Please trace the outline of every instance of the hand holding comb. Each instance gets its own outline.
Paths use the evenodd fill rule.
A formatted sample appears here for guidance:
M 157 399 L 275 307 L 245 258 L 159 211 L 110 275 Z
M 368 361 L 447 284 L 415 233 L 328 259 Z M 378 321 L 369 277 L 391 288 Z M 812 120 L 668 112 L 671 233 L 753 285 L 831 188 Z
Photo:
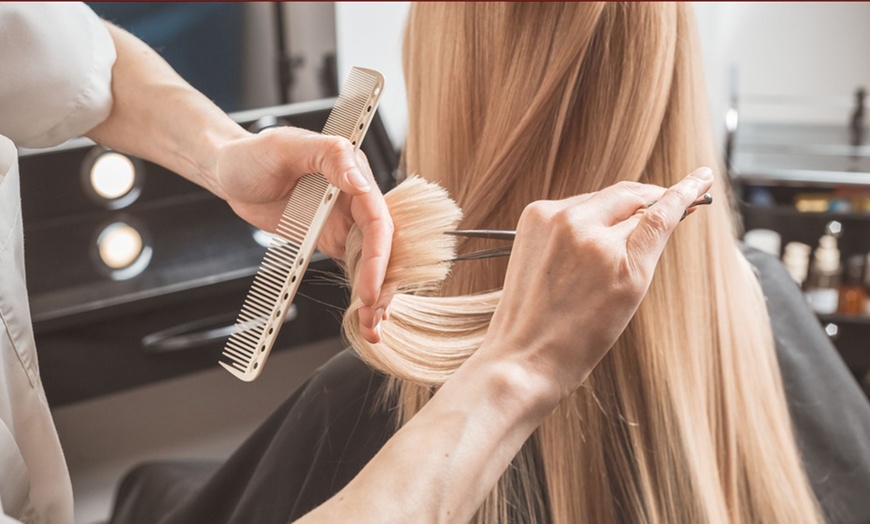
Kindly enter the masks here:
M 337 200 L 339 189 L 329 183 L 323 175 L 314 172 L 300 178 L 284 210 L 271 244 L 264 257 L 235 325 L 222 354 L 221 366 L 243 381 L 254 381 L 261 372 L 310 261 L 329 215 Z M 358 150 L 374 115 L 383 90 L 384 80 L 381 74 L 372 70 L 354 67 L 349 75 L 321 133 L 328 135 L 344 137 Z

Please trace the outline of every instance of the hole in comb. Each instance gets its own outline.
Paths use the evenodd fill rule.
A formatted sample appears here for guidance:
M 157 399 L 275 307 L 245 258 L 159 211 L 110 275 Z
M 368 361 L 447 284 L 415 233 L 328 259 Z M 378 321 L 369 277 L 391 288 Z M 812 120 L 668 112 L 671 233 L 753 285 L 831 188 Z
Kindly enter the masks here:
M 260 351 L 261 353 L 265 352 L 266 347 L 264 344 L 262 347 L 261 345 Z
M 360 123 L 359 128 L 359 130 L 362 130 L 364 127 L 364 123 Z
M 352 145 L 356 145 L 356 141 L 352 141 Z
M 332 197 L 333 199 L 333 195 L 330 191 L 326 196 L 326 202 L 331 201 Z
M 256 370 L 258 367 L 258 362 L 254 362 L 253 366 L 253 370 L 254 369 Z
M 278 318 L 279 318 L 281 314 L 281 310 L 279 309 L 278 309 L 275 314 L 275 317 Z
M 378 87 L 374 90 L 374 94 L 377 95 L 380 93 L 381 89 L 382 88 Z
M 304 257 L 300 257 L 298 260 L 298 265 L 302 265 L 304 262 Z
M 295 282 L 297 277 L 295 276 L 297 275 L 293 275 L 291 278 L 291 282 Z
M 268 333 L 269 335 L 273 334 L 274 330 L 274 328 L 270 327 Z
M 284 298 L 282 298 L 286 301 L 289 300 L 289 293 L 285 293 Z
M 371 104 L 370 106 L 368 106 L 366 111 L 369 112 L 371 112 L 372 108 Z

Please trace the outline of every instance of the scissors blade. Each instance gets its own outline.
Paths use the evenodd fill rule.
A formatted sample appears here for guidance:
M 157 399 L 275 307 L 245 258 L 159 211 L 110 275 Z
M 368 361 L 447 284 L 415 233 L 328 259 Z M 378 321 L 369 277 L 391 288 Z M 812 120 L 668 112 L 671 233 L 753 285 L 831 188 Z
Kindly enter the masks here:
M 445 234 L 457 236 L 462 236 L 468 238 L 478 238 L 502 240 L 514 240 L 516 235 L 516 230 L 456 230 L 454 231 L 445 231 Z
M 471 238 L 491 239 L 500 240 L 513 241 L 516 236 L 516 230 L 453 230 L 443 232 L 449 235 Z M 509 245 L 475 251 L 469 253 L 458 255 L 452 259 L 453 261 L 473 260 L 507 256 L 511 254 L 512 245 Z M 690 205 L 686 211 L 687 215 L 694 208 L 701 205 L 708 205 L 712 203 L 712 197 L 709 193 L 705 193 Z M 646 207 L 654 205 L 657 201 L 649 202 Z

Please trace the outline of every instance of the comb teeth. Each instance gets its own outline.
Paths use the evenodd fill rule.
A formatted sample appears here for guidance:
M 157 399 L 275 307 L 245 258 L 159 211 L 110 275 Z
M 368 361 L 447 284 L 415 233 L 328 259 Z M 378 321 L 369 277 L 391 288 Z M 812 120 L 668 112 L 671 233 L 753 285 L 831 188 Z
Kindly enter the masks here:
M 321 175 L 314 173 L 301 177 L 287 204 L 237 320 L 234 331 L 230 336 L 222 354 L 221 365 L 240 380 L 251 381 L 259 376 L 308 265 L 329 214 L 335 203 L 338 190 Z M 383 87 L 383 76 L 378 72 L 360 68 L 353 68 L 327 120 L 323 134 L 343 137 L 350 140 L 356 151 L 361 144 L 378 104 Z
M 359 128 L 360 124 L 368 125 L 360 121 L 361 117 L 366 120 L 370 120 L 369 114 L 375 111 L 377 99 L 373 105 L 371 97 L 379 98 L 383 83 L 383 76 L 375 71 L 359 68 L 353 68 L 346 80 L 341 94 L 329 115 L 322 134 L 340 136 L 350 139 L 356 147 L 362 140 L 354 140 L 354 133 L 365 130 Z

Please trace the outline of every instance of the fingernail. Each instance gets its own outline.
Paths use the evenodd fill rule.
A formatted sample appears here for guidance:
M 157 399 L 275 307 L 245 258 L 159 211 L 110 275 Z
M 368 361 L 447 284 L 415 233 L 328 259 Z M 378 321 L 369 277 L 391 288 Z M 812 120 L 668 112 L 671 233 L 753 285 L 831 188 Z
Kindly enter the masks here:
M 381 321 L 383 319 L 384 315 L 384 308 L 380 308 L 376 310 L 373 319 L 372 329 L 378 329 Z
M 693 172 L 691 176 L 703 181 L 708 181 L 712 179 L 713 175 L 712 170 L 708 167 L 702 167 L 697 169 Z
M 365 192 L 370 191 L 370 185 L 366 178 L 362 174 L 358 169 L 354 168 L 349 170 L 346 175 L 350 184 L 358 190 Z

